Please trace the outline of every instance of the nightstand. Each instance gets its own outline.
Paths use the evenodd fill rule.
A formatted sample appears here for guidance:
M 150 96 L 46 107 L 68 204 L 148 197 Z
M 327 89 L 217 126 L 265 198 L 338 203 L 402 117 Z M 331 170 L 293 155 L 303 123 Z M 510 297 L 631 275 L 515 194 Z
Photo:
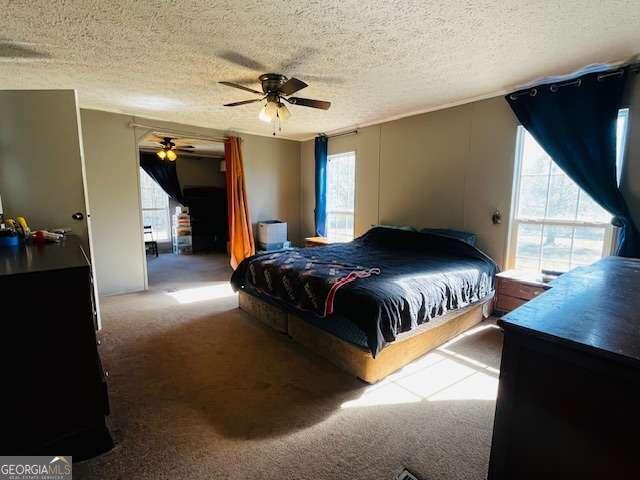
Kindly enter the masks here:
M 335 243 L 335 242 L 326 237 L 318 236 L 314 237 L 308 237 L 304 239 L 304 246 L 306 247 L 310 247 L 325 246 L 330 244 Z
M 549 284 L 544 282 L 540 273 L 533 273 L 514 270 L 507 270 L 496 275 L 496 300 L 494 308 L 496 313 L 503 314 L 512 311 L 550 288 Z

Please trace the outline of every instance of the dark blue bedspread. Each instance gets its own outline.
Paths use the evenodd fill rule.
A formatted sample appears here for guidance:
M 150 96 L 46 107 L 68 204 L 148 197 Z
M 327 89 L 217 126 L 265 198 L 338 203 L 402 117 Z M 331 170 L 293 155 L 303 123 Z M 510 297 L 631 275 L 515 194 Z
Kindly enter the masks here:
M 369 348 L 374 356 L 389 342 L 394 341 L 398 335 L 443 314 L 482 300 L 492 294 L 497 266 L 489 257 L 461 240 L 431 234 L 377 227 L 351 242 L 312 248 L 287 250 L 258 254 L 244 260 L 232 276 L 231 283 L 235 290 L 244 290 L 297 313 L 306 318 L 313 317 L 316 325 L 334 316 L 351 322 L 365 333 Z M 333 302 L 326 302 L 332 290 L 335 295 Z M 350 283 L 343 282 L 350 273 Z M 327 309 L 328 303 L 332 303 L 333 309 Z

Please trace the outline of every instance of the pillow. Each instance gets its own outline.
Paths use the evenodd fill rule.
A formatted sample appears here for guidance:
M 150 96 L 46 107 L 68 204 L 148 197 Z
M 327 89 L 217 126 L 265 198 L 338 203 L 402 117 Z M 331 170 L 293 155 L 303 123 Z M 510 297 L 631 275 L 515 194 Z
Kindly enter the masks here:
M 371 226 L 373 227 L 371 228 L 383 228 L 401 230 L 408 231 L 417 232 L 418 230 L 411 226 L 407 225 L 392 225 L 376 224 Z
M 427 233 L 458 239 L 463 241 L 471 246 L 475 246 L 477 238 L 476 234 L 468 232 L 450 229 L 425 228 L 420 230 L 421 233 Z

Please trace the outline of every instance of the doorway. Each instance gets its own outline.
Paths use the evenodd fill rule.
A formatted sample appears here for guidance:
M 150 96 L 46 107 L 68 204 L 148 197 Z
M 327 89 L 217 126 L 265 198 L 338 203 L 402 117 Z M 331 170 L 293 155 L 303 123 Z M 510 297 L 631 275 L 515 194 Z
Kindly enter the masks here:
M 224 146 L 222 142 L 190 137 L 183 137 L 161 132 L 153 132 L 144 136 L 139 143 L 141 214 L 146 255 L 148 289 L 178 290 L 206 284 L 219 274 L 221 268 L 228 268 L 227 242 L 228 238 Z

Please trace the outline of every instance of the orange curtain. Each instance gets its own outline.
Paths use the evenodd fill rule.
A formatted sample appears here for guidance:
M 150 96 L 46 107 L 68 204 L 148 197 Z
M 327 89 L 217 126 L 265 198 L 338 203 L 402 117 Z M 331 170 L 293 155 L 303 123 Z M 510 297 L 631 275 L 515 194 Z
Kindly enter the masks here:
M 245 185 L 242 155 L 240 145 L 240 139 L 236 137 L 229 137 L 225 142 L 226 182 L 227 194 L 230 265 L 235 269 L 243 259 L 255 254 L 255 245 Z

